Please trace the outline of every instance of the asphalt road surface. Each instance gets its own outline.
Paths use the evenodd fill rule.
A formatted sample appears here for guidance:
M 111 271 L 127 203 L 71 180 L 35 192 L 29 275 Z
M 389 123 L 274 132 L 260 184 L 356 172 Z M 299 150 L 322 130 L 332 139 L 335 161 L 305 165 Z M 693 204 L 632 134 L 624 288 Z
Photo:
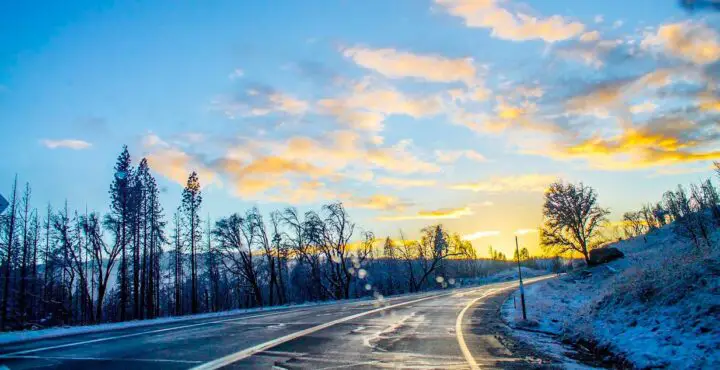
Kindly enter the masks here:
M 361 301 L 241 314 L 222 318 L 196 319 L 179 322 L 5 345 L 0 350 L 0 363 L 10 369 L 62 368 L 67 369 L 199 369 L 233 368 L 316 369 L 412 368 L 439 369 L 520 368 L 553 366 L 548 359 L 511 339 L 499 318 L 498 307 L 518 284 L 514 281 L 476 287 L 397 297 L 378 301 Z M 529 283 L 542 278 L 528 279 Z

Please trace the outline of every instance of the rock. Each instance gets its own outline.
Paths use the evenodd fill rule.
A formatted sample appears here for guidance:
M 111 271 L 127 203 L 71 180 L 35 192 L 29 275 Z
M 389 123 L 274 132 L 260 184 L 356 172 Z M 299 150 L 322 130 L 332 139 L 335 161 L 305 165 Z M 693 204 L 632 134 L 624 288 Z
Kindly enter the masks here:
M 588 264 L 592 266 L 598 265 L 612 261 L 619 258 L 623 258 L 624 254 L 616 248 L 612 247 L 603 247 L 605 248 L 594 249 L 589 252 L 589 260 Z

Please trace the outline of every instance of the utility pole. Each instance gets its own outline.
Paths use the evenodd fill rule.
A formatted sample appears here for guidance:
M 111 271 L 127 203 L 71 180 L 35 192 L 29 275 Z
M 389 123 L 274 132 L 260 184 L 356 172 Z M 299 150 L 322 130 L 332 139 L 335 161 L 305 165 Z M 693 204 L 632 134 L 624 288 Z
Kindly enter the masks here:
M 518 239 L 517 234 L 515 237 L 517 261 L 519 277 L 519 285 L 521 300 L 522 312 L 523 316 L 523 320 L 527 320 L 526 311 L 525 299 L 524 292 L 524 288 L 522 278 L 521 268 L 520 261 L 520 255 L 519 250 Z

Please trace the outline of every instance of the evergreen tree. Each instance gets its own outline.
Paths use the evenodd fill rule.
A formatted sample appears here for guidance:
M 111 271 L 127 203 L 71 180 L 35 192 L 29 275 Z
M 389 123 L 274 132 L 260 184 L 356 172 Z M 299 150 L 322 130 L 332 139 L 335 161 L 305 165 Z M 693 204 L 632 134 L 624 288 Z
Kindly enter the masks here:
M 191 313 L 199 313 L 198 299 L 197 272 L 197 249 L 202 237 L 201 233 L 199 212 L 202 202 L 202 198 L 200 184 L 197 173 L 194 170 L 190 175 L 183 191 L 182 198 L 181 209 L 185 222 L 187 228 L 186 235 L 190 248 L 191 270 Z
M 123 150 L 116 160 L 114 178 L 111 184 L 109 193 L 111 200 L 111 215 L 118 224 L 116 237 L 118 239 L 121 250 L 121 257 L 119 273 L 120 304 L 119 311 L 120 321 L 125 321 L 129 294 L 128 273 L 127 248 L 130 234 L 129 231 L 131 206 L 130 187 L 133 174 L 130 155 L 127 146 L 123 146 Z

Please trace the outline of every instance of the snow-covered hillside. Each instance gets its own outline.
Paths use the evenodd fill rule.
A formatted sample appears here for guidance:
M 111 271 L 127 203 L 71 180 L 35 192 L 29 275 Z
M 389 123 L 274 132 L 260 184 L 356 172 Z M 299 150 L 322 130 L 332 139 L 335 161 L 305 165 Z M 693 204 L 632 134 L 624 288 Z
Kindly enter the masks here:
M 646 235 L 613 244 L 625 254 L 625 258 L 608 264 L 574 272 L 553 280 L 528 287 L 526 293 L 529 322 L 522 322 L 519 307 L 515 309 L 511 298 L 503 307 L 503 315 L 514 327 L 530 326 L 535 330 L 559 334 L 558 340 L 587 340 L 624 358 L 638 368 L 688 368 L 701 369 L 720 368 L 720 247 L 720 233 L 715 233 L 711 239 L 714 246 L 697 248 L 693 243 L 676 235 L 670 225 Z M 522 339 L 538 343 L 551 343 L 544 334 L 521 331 L 516 331 Z

